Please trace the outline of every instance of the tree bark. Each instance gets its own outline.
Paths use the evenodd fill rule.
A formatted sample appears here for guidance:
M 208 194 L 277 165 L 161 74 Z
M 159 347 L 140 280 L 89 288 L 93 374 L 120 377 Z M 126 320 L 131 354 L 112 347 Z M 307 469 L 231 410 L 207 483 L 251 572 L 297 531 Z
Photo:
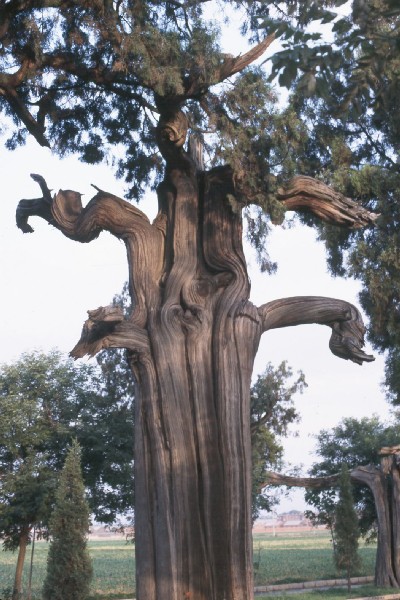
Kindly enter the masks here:
M 87 243 L 105 229 L 124 240 L 127 249 L 133 310 L 127 321 L 116 308 L 101 308 L 91 312 L 72 356 L 93 355 L 104 347 L 128 347 L 131 366 L 138 385 L 135 424 L 135 529 L 137 553 L 137 600 L 182 600 L 248 600 L 253 597 L 251 515 L 250 383 L 254 360 L 261 334 L 272 326 L 270 316 L 275 311 L 268 304 L 258 309 L 249 301 L 250 287 L 242 245 L 242 221 L 240 212 L 228 201 L 235 193 L 233 172 L 228 166 L 201 173 L 182 148 L 187 128 L 186 118 L 180 111 L 166 110 L 160 120 L 157 136 L 160 149 L 166 161 L 166 177 L 158 190 L 159 212 L 153 224 L 136 207 L 100 190 L 84 209 L 78 193 L 61 190 L 52 200 L 43 178 L 33 176 L 42 188 L 43 198 L 34 201 L 22 200 L 17 210 L 17 223 L 23 231 L 30 232 L 29 215 L 40 215 L 72 239 Z M 361 338 L 353 327 L 356 308 L 324 298 L 322 305 L 329 303 L 329 325 L 333 328 L 346 322 L 345 332 L 354 347 L 346 358 L 360 362 L 371 359 L 361 352 Z M 298 323 L 302 322 L 305 299 L 290 309 Z
M 23 569 L 26 553 L 27 548 L 29 541 L 29 529 L 24 528 L 21 532 L 19 540 L 18 554 L 15 574 L 13 591 L 12 596 L 12 600 L 19 600 L 22 596 L 22 579 Z

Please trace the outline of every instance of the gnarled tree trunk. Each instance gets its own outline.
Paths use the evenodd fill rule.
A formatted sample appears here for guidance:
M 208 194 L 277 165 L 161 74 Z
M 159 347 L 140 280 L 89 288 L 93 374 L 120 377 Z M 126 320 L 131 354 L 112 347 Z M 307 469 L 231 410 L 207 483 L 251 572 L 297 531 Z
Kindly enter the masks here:
M 186 135 L 186 118 L 181 111 L 165 112 L 161 117 L 158 132 L 159 147 L 166 161 L 166 176 L 158 191 L 159 212 L 153 224 L 135 207 L 101 190 L 84 209 L 76 192 L 61 191 L 52 199 L 43 178 L 33 176 L 42 188 L 43 197 L 33 201 L 21 200 L 17 213 L 17 222 L 23 231 L 32 231 L 27 221 L 30 215 L 40 215 L 72 239 L 88 242 L 105 229 L 123 239 L 127 249 L 133 310 L 127 321 L 119 310 L 111 306 L 90 311 L 79 342 L 71 354 L 76 357 L 95 353 L 106 347 L 123 347 L 129 350 L 130 362 L 138 384 L 135 426 L 135 514 L 137 561 L 137 599 L 142 600 L 247 600 L 253 597 L 251 518 L 250 378 L 261 334 L 269 329 L 304 323 L 321 323 L 332 327 L 331 349 L 338 355 L 358 362 L 372 359 L 361 351 L 364 330 L 358 310 L 344 301 L 322 298 L 290 298 L 256 308 L 249 300 L 250 287 L 242 245 L 242 224 L 240 204 L 230 201 L 235 194 L 234 174 L 228 166 L 197 173 L 196 166 L 182 148 Z M 334 220 L 337 209 L 318 187 L 312 201 Z M 308 180 L 302 183 L 302 207 Z

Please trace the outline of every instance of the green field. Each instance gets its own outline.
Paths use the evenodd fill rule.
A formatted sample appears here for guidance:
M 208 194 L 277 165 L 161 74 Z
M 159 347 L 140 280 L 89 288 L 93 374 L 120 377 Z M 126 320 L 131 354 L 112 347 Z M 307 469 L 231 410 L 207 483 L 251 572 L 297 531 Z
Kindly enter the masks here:
M 280 583 L 290 583 L 323 579 L 332 579 L 340 576 L 334 565 L 330 534 L 325 530 L 314 530 L 306 533 L 279 534 L 276 538 L 269 534 L 255 534 L 254 539 L 254 577 L 256 586 Z M 373 575 L 376 549 L 375 545 L 361 545 L 360 553 L 362 560 L 362 568 L 353 576 Z
M 340 576 L 335 569 L 332 557 L 332 551 L 329 534 L 325 531 L 316 531 L 307 533 L 281 533 L 276 537 L 263 533 L 254 535 L 254 552 L 255 586 L 276 583 L 297 582 L 318 579 L 331 579 Z M 122 540 L 108 539 L 100 541 L 90 541 L 89 548 L 93 560 L 94 572 L 91 599 L 104 600 L 133 597 L 135 588 L 134 569 L 134 546 Z M 32 600 L 39 600 L 41 596 L 40 592 L 45 574 L 48 543 L 38 541 L 35 548 L 34 566 L 32 585 Z M 16 559 L 16 555 L 9 552 L 0 552 L 0 600 L 7 600 L 7 590 L 12 587 Z M 372 575 L 374 570 L 375 546 L 362 546 L 360 552 L 362 559 L 362 569 L 354 575 Z M 323 596 L 332 599 L 350 597 L 344 592 L 324 592 Z M 301 600 L 322 598 L 321 592 L 296 595 Z M 25 585 L 27 581 L 30 556 L 27 556 L 25 568 Z M 274 596 L 274 600 L 288 596 Z

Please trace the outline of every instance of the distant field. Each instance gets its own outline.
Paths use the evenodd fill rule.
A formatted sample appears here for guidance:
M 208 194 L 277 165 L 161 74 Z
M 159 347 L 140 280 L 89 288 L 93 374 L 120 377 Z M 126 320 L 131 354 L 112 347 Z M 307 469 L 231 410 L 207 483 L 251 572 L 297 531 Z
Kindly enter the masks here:
M 90 541 L 89 548 L 93 561 L 94 575 L 92 585 L 92 597 L 107 600 L 114 598 L 132 598 L 134 594 L 135 582 L 134 546 L 122 540 L 108 539 L 100 541 Z M 47 542 L 37 542 L 35 546 L 34 568 L 32 582 L 32 600 L 41 600 L 41 590 L 45 575 L 48 546 Z M 16 555 L 9 552 L 0 552 L 0 600 L 6 589 L 12 587 L 13 583 Z M 25 586 L 27 585 L 30 556 L 27 555 L 24 577 Z
M 271 533 L 258 533 L 254 535 L 254 553 L 255 585 L 265 585 L 269 583 L 282 583 L 321 579 L 330 579 L 339 576 L 334 566 L 329 533 L 320 530 L 312 532 L 279 532 L 275 538 Z M 91 599 L 108 600 L 120 598 L 130 598 L 134 596 L 135 583 L 134 546 L 124 541 L 110 538 L 89 542 L 89 549 L 93 560 L 94 574 Z M 32 600 L 39 600 L 41 596 L 41 589 L 45 573 L 48 544 L 44 542 L 37 542 L 35 552 L 32 591 Z M 0 552 L 0 598 L 6 597 L 5 590 L 12 587 L 16 558 L 15 554 L 8 552 Z M 360 550 L 363 564 L 361 570 L 353 575 L 372 575 L 374 570 L 375 546 L 362 546 Z M 25 584 L 27 581 L 30 556 L 28 554 L 25 569 Z M 306 600 L 302 593 L 298 600 Z
M 292 533 L 281 532 L 275 537 L 271 534 L 258 533 L 254 535 L 254 577 L 256 587 L 270 583 L 292 583 L 296 582 L 335 578 L 339 576 L 334 564 L 330 534 L 325 530 L 315 530 L 306 532 Z M 376 549 L 375 545 L 360 544 L 360 554 L 362 561 L 362 568 L 353 576 L 373 575 L 374 569 Z

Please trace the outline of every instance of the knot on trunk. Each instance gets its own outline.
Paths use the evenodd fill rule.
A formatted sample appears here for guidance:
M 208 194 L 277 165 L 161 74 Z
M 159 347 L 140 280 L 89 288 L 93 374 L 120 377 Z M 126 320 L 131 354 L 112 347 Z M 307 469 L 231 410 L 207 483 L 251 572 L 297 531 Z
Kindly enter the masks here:
M 161 115 L 157 128 L 157 137 L 160 145 L 171 145 L 176 148 L 180 148 L 185 144 L 188 128 L 188 120 L 186 116 L 181 110 L 168 112 Z

